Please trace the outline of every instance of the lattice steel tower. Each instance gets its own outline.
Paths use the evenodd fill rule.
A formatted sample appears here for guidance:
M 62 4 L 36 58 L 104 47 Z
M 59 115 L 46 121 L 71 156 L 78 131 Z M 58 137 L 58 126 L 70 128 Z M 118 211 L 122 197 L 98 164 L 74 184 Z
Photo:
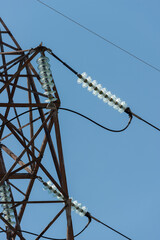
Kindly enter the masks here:
M 71 200 L 69 199 L 66 176 L 62 148 L 59 124 L 57 111 L 60 105 L 60 101 L 56 87 L 52 75 L 47 74 L 45 66 L 50 66 L 46 62 L 45 54 L 46 48 L 40 45 L 36 48 L 24 52 L 0 17 L 0 52 L 1 57 L 0 76 L 0 118 L 1 122 L 0 135 L 0 196 L 1 201 L 0 228 L 5 231 L 7 240 L 20 239 L 25 239 L 21 230 L 21 224 L 24 214 L 27 210 L 27 205 L 31 203 L 36 203 L 36 201 L 30 201 L 30 196 L 37 178 L 47 187 L 41 178 L 37 177 L 39 169 L 54 185 L 54 194 L 56 190 L 59 195 L 62 207 L 61 211 L 55 216 L 52 219 L 42 231 L 35 239 L 38 240 L 45 233 L 61 214 L 65 209 L 67 218 L 67 240 L 74 240 L 71 215 Z M 54 165 L 58 180 L 53 179 L 52 170 L 49 172 L 45 166 L 45 158 L 42 165 L 42 159 L 46 151 L 49 151 L 50 160 Z M 39 60 L 39 65 L 40 72 L 49 76 L 49 82 L 39 75 L 31 63 L 35 61 L 36 55 Z M 25 118 L 17 116 L 27 111 Z M 20 195 L 20 199 L 16 200 L 16 191 Z M 41 86 L 42 86 L 46 92 L 42 93 Z M 7 121 L 14 117 L 15 121 Z M 33 111 L 34 107 L 38 109 Z M 40 202 L 45 203 L 45 201 Z

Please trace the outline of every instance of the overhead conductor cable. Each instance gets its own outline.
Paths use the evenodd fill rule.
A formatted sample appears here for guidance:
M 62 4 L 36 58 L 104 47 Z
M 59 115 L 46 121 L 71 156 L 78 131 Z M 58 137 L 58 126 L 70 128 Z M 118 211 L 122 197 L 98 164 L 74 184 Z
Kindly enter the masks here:
M 136 114 L 131 111 L 129 107 L 127 107 L 127 104 L 119 98 L 118 98 L 109 91 L 106 90 L 106 88 L 104 88 L 94 80 L 92 81 L 91 77 L 87 77 L 87 74 L 85 73 L 80 74 L 76 71 L 70 66 L 57 56 L 53 53 L 51 49 L 45 49 L 45 50 L 60 62 L 73 73 L 77 76 L 78 76 L 78 83 L 81 84 L 82 82 L 82 87 L 87 87 L 89 92 L 90 91 L 93 92 L 94 95 L 99 95 L 97 96 L 110 106 L 117 110 L 121 113 L 123 112 L 127 113 L 132 119 L 132 115 L 133 116 L 149 125 L 159 131 L 160 131 L 160 128 L 159 128 L 145 120 Z

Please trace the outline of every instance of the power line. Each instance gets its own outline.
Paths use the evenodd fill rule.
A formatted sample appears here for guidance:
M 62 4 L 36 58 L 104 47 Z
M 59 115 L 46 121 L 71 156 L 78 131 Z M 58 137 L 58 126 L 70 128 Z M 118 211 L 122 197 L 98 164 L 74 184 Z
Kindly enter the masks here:
M 84 232 L 87 228 L 91 222 L 91 218 L 90 215 L 87 215 L 88 221 L 84 228 L 78 233 L 74 236 L 74 238 L 78 236 Z M 28 234 L 35 236 L 39 236 L 39 234 L 32 232 L 24 230 L 18 230 L 16 231 Z M 50 237 L 49 237 L 42 235 L 41 238 L 51 240 L 66 240 L 66 238 L 61 239 Z M 0 231 L 0 233 L 7 232 L 5 231 Z
M 116 133 L 121 132 L 127 129 L 131 123 L 132 117 L 132 115 L 129 116 L 129 120 L 127 125 L 123 129 L 117 130 L 113 130 L 106 127 L 100 124 L 86 116 L 80 113 L 70 109 L 66 108 L 61 108 L 61 107 L 58 109 L 66 111 L 71 112 L 80 116 L 88 120 L 98 126 L 104 129 L 105 130 L 112 132 L 118 132 Z
M 91 217 L 92 219 L 101 224 L 113 231 L 120 235 L 129 240 L 133 240 L 120 232 L 111 227 L 103 222 L 92 216 Z
M 92 220 L 93 219 L 98 222 L 106 226 L 107 227 L 111 230 L 124 237 L 130 240 L 132 240 L 126 236 L 118 231 L 102 222 L 91 215 L 90 212 L 86 211 L 84 215 L 82 215 L 88 218 L 88 222 L 84 228 L 77 234 L 73 237 L 77 237 L 79 235 L 88 227 Z M 49 190 L 51 186 L 51 190 L 52 188 L 53 190 L 52 185 L 49 184 L 49 186 L 47 182 L 44 182 L 43 178 L 41 176 L 37 176 L 37 179 L 46 186 L 48 185 L 49 189 L 48 187 Z M 77 204 L 79 210 L 78 211 L 80 210 L 81 207 L 81 209 L 81 214 L 83 210 L 82 210 L 81 206 L 79 209 L 79 203 L 78 206 Z M 65 200 L 64 199 L 63 194 L 62 195 L 60 194 L 61 195 L 61 199 Z M 57 197 L 58 195 L 60 200 L 60 196 L 55 193 Z M 65 239 L 58 239 L 61 240 L 67 240 Z M 75 202 L 73 200 L 72 204 Z M 78 203 L 77 200 L 76 202 Z M 72 206 L 74 205 L 70 205 Z M 56 191 L 57 193 L 57 190 Z
M 154 128 L 159 131 L 160 131 L 160 129 L 147 121 L 139 116 L 132 112 L 132 115 L 136 117 L 138 119 L 144 122 L 150 126 Z
M 121 132 L 127 129 L 131 123 L 132 119 L 132 115 L 139 119 L 140 120 L 144 122 L 150 126 L 156 129 L 156 130 L 160 131 L 160 129 L 147 121 L 140 117 L 134 113 L 132 113 L 128 107 L 126 110 L 126 112 L 129 116 L 129 120 L 127 125 L 122 129 L 118 130 L 114 130 L 106 127 L 102 125 L 88 117 L 74 110 L 66 108 L 61 107 L 57 109 L 61 110 L 71 112 L 84 118 L 98 126 L 104 129 L 105 130 L 113 132 Z M 41 108 L 46 108 L 44 107 L 36 107 L 38 108 L 34 108 L 26 111 L 9 120 L 1 125 L 0 126 L 1 127 L 5 126 L 6 124 L 23 115 L 32 111 L 33 111 L 37 110 Z M 127 113 L 128 108 L 129 110 Z
M 106 224 L 94 217 L 88 212 L 87 212 L 86 216 L 88 217 L 88 221 L 86 225 L 79 233 L 74 236 L 75 237 L 79 236 L 82 232 L 84 232 L 91 222 L 92 219 L 108 228 L 113 231 L 125 238 L 129 240 L 133 240 L 115 229 Z M 20 232 L 29 234 L 35 236 L 39 236 L 39 234 L 32 232 L 24 230 L 17 230 Z M 66 238 L 60 239 L 49 237 L 45 236 L 41 236 L 41 238 L 51 240 L 66 240 Z M 0 233 L 7 232 L 5 231 L 0 231 Z
M 1 125 L 0 126 L 1 127 L 6 126 L 4 125 L 8 125 L 6 124 L 14 120 L 23 115 L 32 111 L 39 110 L 37 109 L 43 108 L 47 108 L 45 107 L 38 107 L 36 108 L 30 109 L 26 111 L 25 111 L 18 115 L 7 121 Z
M 53 53 L 51 49 L 46 49 L 48 52 L 50 54 L 60 62 L 74 74 L 79 77 L 82 78 L 82 75 L 78 73 L 78 72 L 65 62 Z M 124 111 L 130 116 L 133 115 L 135 117 L 144 122 L 150 126 L 154 128 L 159 131 L 160 131 L 160 128 L 157 127 L 145 120 L 136 114 L 131 111 L 130 108 L 128 108 Z M 90 120 L 89 118 L 88 120 Z M 107 128 L 106 130 L 108 130 Z
M 71 112 L 84 118 L 88 120 L 98 126 L 106 130 L 113 132 L 121 132 L 127 129 L 131 123 L 132 117 L 132 116 L 129 117 L 129 121 L 126 127 L 120 130 L 113 130 L 106 127 L 100 124 L 86 116 L 80 113 L 70 109 L 66 108 L 61 108 L 62 107 L 58 108 L 58 109 L 66 111 Z M 35 108 L 28 110 L 24 112 L 9 120 L 1 125 L 0 126 L 1 127 L 5 126 L 8 123 L 23 115 L 32 111 L 38 110 L 40 107 L 36 107 L 38 108 Z M 44 108 L 46 107 L 41 107 L 43 108 Z
M 113 42 L 109 40 L 101 35 L 90 29 L 83 25 L 71 18 L 59 11 L 45 3 L 41 2 L 43 1 L 38 0 L 37 1 L 53 11 L 67 19 L 73 23 L 84 29 L 90 33 L 96 36 L 102 40 L 106 42 L 120 50 L 132 57 L 146 65 L 159 72 L 160 72 L 160 69 L 151 64 L 139 57 L 135 55 L 123 48 L 119 46 Z

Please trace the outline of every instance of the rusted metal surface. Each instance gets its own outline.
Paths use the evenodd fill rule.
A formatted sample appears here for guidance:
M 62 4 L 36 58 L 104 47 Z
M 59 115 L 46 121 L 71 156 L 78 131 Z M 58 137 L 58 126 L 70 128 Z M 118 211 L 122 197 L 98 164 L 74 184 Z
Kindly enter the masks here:
M 38 103 L 40 104 L 32 103 L 0 103 L 0 107 L 23 107 L 25 108 L 29 107 L 27 108 L 32 107 L 37 107 L 46 108 L 47 104 L 45 103 Z
M 51 226 L 63 212 L 65 210 L 66 206 L 62 208 L 62 209 L 53 219 L 46 227 L 39 235 L 35 240 L 36 240 L 40 239 L 43 234 L 44 236 L 44 234 Z
M 67 240 L 74 240 L 71 213 L 71 203 L 69 197 L 62 146 L 59 123 L 58 120 L 58 109 L 60 105 L 60 100 L 55 84 L 53 89 L 57 100 L 55 103 L 54 107 L 51 111 L 46 113 L 44 110 L 47 106 L 47 104 L 40 100 L 47 97 L 41 92 L 37 90 L 37 83 L 39 87 L 41 85 L 40 78 L 31 61 L 42 51 L 46 51 L 46 48 L 40 45 L 32 51 L 28 50 L 22 50 L 20 46 L 1 18 L 0 19 L 0 23 L 2 26 L 2 31 L 0 31 L 0 56 L 2 64 L 0 67 L 0 81 L 3 85 L 0 89 L 0 97 L 6 96 L 6 92 L 8 98 L 3 99 L 0 103 L 0 119 L 2 123 L 0 131 L 0 137 L 2 153 L 0 156 L 0 185 L 6 182 L 10 185 L 12 195 L 12 188 L 22 196 L 21 202 L 16 200 L 16 196 L 12 196 L 12 202 L 16 221 L 15 227 L 11 226 L 4 218 L 2 214 L 0 214 L 0 221 L 4 222 L 7 226 L 6 236 L 8 240 L 15 240 L 15 238 L 25 239 L 20 231 L 23 217 L 28 204 L 48 204 L 65 202 L 66 205 L 62 209 L 42 231 L 36 239 L 37 240 L 47 231 L 62 213 L 66 209 L 67 227 L 66 232 Z M 41 170 L 42 174 L 53 183 L 64 196 L 64 201 L 47 201 L 36 200 L 30 201 L 30 197 L 36 180 L 38 177 L 38 171 Z M 47 152 L 48 150 L 50 154 L 50 163 L 54 166 L 49 170 L 45 167 L 45 163 L 49 159 L 44 159 L 42 164 L 43 155 Z M 25 96 L 24 100 L 18 102 L 14 100 L 17 90 L 22 92 Z M 24 111 L 29 110 L 24 117 L 28 120 L 27 124 L 22 121 L 25 119 L 18 116 L 18 111 L 20 107 Z M 19 184 L 22 178 L 26 183 L 26 189 L 21 190 L 21 184 Z M 8 166 L 6 167 L 2 157 L 3 151 L 5 154 L 5 158 L 9 158 L 10 160 L 7 159 Z M 12 41 L 8 43 L 3 38 L 4 35 L 9 36 Z M 8 140 L 9 135 L 15 142 L 14 147 Z M 33 108 L 37 108 L 36 117 L 34 117 Z M 8 121 L 14 116 L 17 118 L 14 122 Z M 57 181 L 53 176 L 54 170 L 57 175 Z M 16 183 L 11 181 L 16 179 Z M 7 49 L 11 49 L 16 51 L 11 51 Z M 54 136 L 52 133 L 54 130 Z M 55 138 L 53 142 L 53 137 Z
M 71 215 L 71 200 L 69 199 L 68 198 L 66 210 L 67 222 L 67 240 L 73 240 L 74 239 L 73 230 L 72 222 Z
M 32 122 L 30 122 L 24 125 L 20 128 L 17 129 L 20 130 L 30 125 L 40 119 L 40 117 L 33 119 Z M 12 135 L 12 133 L 10 133 L 8 134 L 2 138 L 0 140 L 1 141 L 8 137 Z M 48 112 L 46 113 L 44 114 L 46 115 L 50 113 Z M 39 151 L 36 147 L 34 148 L 38 151 Z

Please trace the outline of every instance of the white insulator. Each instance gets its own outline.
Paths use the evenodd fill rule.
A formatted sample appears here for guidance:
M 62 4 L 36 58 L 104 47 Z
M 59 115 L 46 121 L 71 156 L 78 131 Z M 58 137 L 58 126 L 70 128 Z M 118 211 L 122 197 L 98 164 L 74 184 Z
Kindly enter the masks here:
M 77 83 L 79 84 L 83 83 L 83 79 L 82 78 L 78 78 Z
M 61 195 L 57 195 L 57 197 L 59 200 L 63 200 L 63 196 Z
M 108 105 L 113 107 L 114 106 L 114 102 L 113 101 L 109 101 L 108 104 Z
M 79 213 L 82 207 L 82 204 L 80 203 L 79 202 L 76 206 L 76 213 Z
M 44 191 L 48 190 L 48 185 L 44 185 L 43 188 Z
M 5 196 L 1 197 L 1 202 L 10 202 L 11 201 L 11 197 L 10 197 Z
M 8 208 L 4 208 L 3 213 L 6 214 L 10 214 L 14 213 L 14 210 L 11 208 L 6 209 Z
M 104 103 L 108 103 L 109 101 L 109 99 L 105 97 L 103 97 L 103 101 Z
M 72 199 L 72 203 L 74 208 L 76 208 L 77 204 L 78 204 L 77 200 L 75 200 L 73 201 Z
M 102 88 L 98 95 L 98 98 L 103 99 L 107 91 L 106 88 Z
M 1 204 L 1 205 L 3 209 L 7 209 L 13 206 L 11 205 L 13 204 Z
M 83 82 L 82 85 L 83 88 L 85 88 L 89 85 L 88 84 L 87 82 Z
M 41 84 L 42 82 L 42 87 L 45 91 L 45 93 L 44 94 L 48 96 L 48 99 L 44 101 L 46 102 L 49 103 L 55 102 L 58 99 L 54 97 L 53 98 L 52 94 L 55 93 L 52 89 L 54 86 L 52 75 L 50 68 L 49 59 L 45 56 L 41 56 L 41 57 L 37 59 L 38 66 L 40 78 Z
M 116 100 L 116 104 L 112 107 L 115 109 L 119 111 L 119 110 L 121 103 L 121 99 L 119 98 L 117 99 Z
M 90 83 L 88 87 L 88 91 L 90 92 L 93 91 L 94 88 L 97 84 L 96 80 L 94 80 L 91 82 Z
M 4 196 L 9 197 L 10 196 L 10 192 L 7 190 L 8 191 L 3 192 L 5 191 L 0 192 L 0 197 L 6 197 Z
M 92 80 L 90 76 L 86 78 L 88 79 L 87 80 L 88 84 L 92 82 Z
M 107 91 L 106 96 L 107 94 L 109 101 L 111 99 L 112 95 L 113 94 L 109 91 Z
M 5 191 L 9 190 L 10 186 L 9 188 L 9 185 L 4 185 L 6 184 L 0 186 L 0 191 L 4 191 L 5 189 Z
M 84 72 L 81 74 L 83 79 L 86 79 L 87 78 L 87 74 L 88 73 Z
M 46 77 L 42 77 L 40 80 L 42 84 L 48 83 L 52 82 L 52 76 L 48 76 Z
M 9 219 L 7 220 L 10 225 L 14 226 L 16 223 L 16 222 Z M 7 224 L 6 225 L 7 227 Z
M 50 181 L 48 181 L 47 184 L 48 186 L 45 187 L 45 189 L 48 189 L 49 193 L 51 193 L 55 196 L 53 197 L 57 197 L 59 200 L 63 200 L 64 197 L 63 196 L 61 193 L 54 184 Z
M 49 83 L 44 83 L 42 86 L 42 87 L 44 90 L 48 90 L 49 88 L 53 88 L 54 87 L 54 83 L 52 82 L 47 82 Z
M 96 95 L 94 96 L 98 95 L 102 88 L 101 84 L 96 84 L 98 85 L 94 84 L 95 88 L 93 90 L 93 95 Z
M 54 197 L 56 196 L 59 200 L 64 200 L 64 196 L 62 194 L 57 188 L 51 181 L 47 181 L 49 182 L 45 182 L 45 183 L 43 182 L 44 187 L 43 188 L 44 190 L 48 190 L 50 192 L 48 193 L 53 193 Z M 75 199 L 74 202 L 72 198 L 70 198 L 71 202 L 71 209 L 73 210 L 81 216 L 83 216 L 87 213 L 87 209 L 84 205 L 83 207 L 82 204 L 77 202 Z
M 84 81 L 88 80 L 85 78 L 87 78 L 87 74 L 85 72 L 81 74 L 82 77 L 77 79 L 77 83 L 79 84 L 84 83 Z M 82 86 L 85 87 L 89 84 L 85 85 L 87 84 L 83 84 Z
M 125 110 L 127 107 L 127 105 L 125 101 L 122 101 L 121 103 L 121 107 L 122 105 Z
M 54 98 L 50 98 L 44 101 L 47 103 L 49 103 L 54 102 L 58 99 L 56 98 L 52 97 Z
M 52 77 L 51 74 L 51 72 L 49 71 L 43 71 L 39 73 L 41 79 L 46 77 L 49 78 L 47 77 Z
M 98 91 L 99 93 L 98 89 L 94 89 L 96 90 L 93 90 L 93 94 L 94 96 L 98 95 Z
M 10 189 L 9 185 L 7 184 L 3 184 L 0 188 L 0 195 L 2 204 L 1 205 L 3 209 L 2 214 L 3 212 L 4 217 L 8 222 L 9 223 L 12 225 L 16 224 L 14 223 L 16 222 L 12 222 L 12 218 L 13 219 L 16 217 L 13 215 L 14 211 L 15 210 L 11 209 L 12 205 L 11 203 L 2 203 L 4 202 L 11 202 L 12 198 L 11 198 L 9 189 Z
M 87 212 L 87 209 L 84 205 L 81 209 L 81 212 L 80 210 L 79 214 L 82 218 Z
M 83 207 L 82 204 L 77 202 L 76 200 L 73 201 L 72 197 L 71 199 L 71 209 L 77 213 L 81 216 L 83 216 L 87 213 L 87 209 L 84 205 Z
M 15 218 L 14 215 L 12 215 L 8 214 L 10 215 L 6 215 L 3 217 L 7 220 L 11 220 Z
M 82 87 L 88 87 L 88 91 L 92 92 L 94 96 L 98 95 L 98 98 L 102 99 L 104 103 L 108 103 L 108 105 L 113 107 L 113 108 L 117 110 L 121 113 L 125 111 L 127 107 L 127 104 L 123 101 L 120 100 L 120 98 L 118 98 L 109 91 L 106 90 L 106 88 L 102 88 L 101 84 L 97 84 L 96 80 L 92 81 L 91 77 L 87 77 L 87 75 L 86 73 L 82 73 L 81 76 L 83 77 L 78 79 L 78 83 L 82 83 Z
M 38 63 L 36 64 L 40 64 L 44 62 L 49 62 L 49 58 L 45 56 L 42 56 L 38 58 L 36 62 Z
M 50 95 L 54 93 L 55 93 L 55 91 L 49 90 L 50 91 L 47 90 L 43 93 L 46 95 Z
M 119 110 L 119 106 L 118 105 L 114 105 L 113 107 L 115 110 Z
M 42 63 L 44 64 L 40 64 L 38 67 L 38 68 L 40 72 L 49 71 L 50 69 L 50 64 L 48 63 Z
M 49 187 L 52 187 L 53 183 L 50 181 L 48 181 L 47 184 Z
M 102 87 L 102 85 L 101 84 L 97 84 L 97 86 L 96 86 L 98 89 L 98 91 L 101 91 Z
M 113 107 L 115 105 L 116 97 L 115 95 L 112 95 L 109 102 L 108 101 L 108 105 Z

